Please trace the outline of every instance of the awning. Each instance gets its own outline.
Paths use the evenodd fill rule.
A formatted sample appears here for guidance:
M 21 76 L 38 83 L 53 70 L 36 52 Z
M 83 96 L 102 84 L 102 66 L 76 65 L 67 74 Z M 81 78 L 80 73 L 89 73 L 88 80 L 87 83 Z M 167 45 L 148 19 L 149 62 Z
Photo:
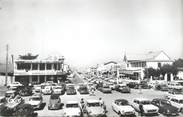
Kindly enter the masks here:
M 135 73 L 133 71 L 129 70 L 119 70 L 119 74 L 124 74 L 133 75 Z

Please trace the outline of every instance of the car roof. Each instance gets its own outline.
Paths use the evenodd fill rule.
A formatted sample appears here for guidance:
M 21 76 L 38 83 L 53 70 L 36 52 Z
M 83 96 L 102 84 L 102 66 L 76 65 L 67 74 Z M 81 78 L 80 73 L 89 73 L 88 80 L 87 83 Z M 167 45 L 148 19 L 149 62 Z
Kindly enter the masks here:
M 0 96 L 0 99 L 6 98 L 4 96 Z
M 183 95 L 172 95 L 174 96 L 170 96 L 170 98 L 174 98 L 179 100 L 183 100 Z
M 87 99 L 86 102 L 89 103 L 95 103 L 100 101 L 96 99 L 95 99 Z
M 66 104 L 79 104 L 78 101 L 67 101 Z
M 149 101 L 151 99 L 143 98 L 136 98 L 133 100 L 144 101 L 148 100 Z
M 123 99 L 116 99 L 113 101 L 127 101 L 129 100 Z
M 5 92 L 8 93 L 12 93 L 17 92 L 13 90 L 9 90 Z

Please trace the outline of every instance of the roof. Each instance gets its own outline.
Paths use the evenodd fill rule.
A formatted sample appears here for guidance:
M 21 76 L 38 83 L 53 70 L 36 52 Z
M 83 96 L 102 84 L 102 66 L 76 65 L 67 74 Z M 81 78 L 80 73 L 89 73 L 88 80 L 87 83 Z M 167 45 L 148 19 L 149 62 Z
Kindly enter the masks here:
M 106 65 L 113 63 L 113 64 L 117 64 L 118 63 L 114 61 L 110 61 L 103 64 Z
M 78 101 L 67 101 L 66 104 L 78 104 Z
M 98 103 L 99 101 L 100 100 L 92 99 L 87 99 L 86 102 L 89 103 Z
M 133 100 L 145 101 L 149 101 L 149 99 L 145 98 L 136 98 Z
M 154 51 L 156 52 L 151 51 L 147 53 L 143 53 L 139 54 L 138 53 L 132 54 L 125 54 L 127 60 L 130 61 L 154 61 L 156 57 L 162 53 L 169 59 L 164 61 L 172 61 L 170 57 L 163 51 Z

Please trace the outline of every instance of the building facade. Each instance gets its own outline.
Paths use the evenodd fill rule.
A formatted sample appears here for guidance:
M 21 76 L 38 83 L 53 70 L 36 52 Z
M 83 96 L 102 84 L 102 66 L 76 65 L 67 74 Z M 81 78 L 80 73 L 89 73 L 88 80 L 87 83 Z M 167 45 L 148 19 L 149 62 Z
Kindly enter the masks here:
M 35 84 L 42 83 L 46 81 L 50 81 L 57 82 L 61 80 L 66 77 L 67 72 L 68 70 L 67 65 L 64 64 L 64 58 L 62 57 L 63 58 L 53 59 L 44 59 L 40 60 L 36 58 L 37 59 L 22 59 L 20 58 L 14 61 L 14 81 L 18 81 L 24 84 L 32 83 Z
M 127 74 L 137 76 L 135 77 L 139 78 L 143 79 L 144 77 L 144 72 L 145 68 L 152 68 L 157 69 L 166 64 L 170 64 L 171 65 L 173 64 L 173 60 L 171 60 L 171 58 L 163 51 L 161 51 L 153 52 L 152 51 L 144 54 L 125 54 L 124 56 L 124 60 L 122 61 L 126 63 L 126 67 L 125 68 L 120 70 L 119 73 L 123 75 L 123 74 Z

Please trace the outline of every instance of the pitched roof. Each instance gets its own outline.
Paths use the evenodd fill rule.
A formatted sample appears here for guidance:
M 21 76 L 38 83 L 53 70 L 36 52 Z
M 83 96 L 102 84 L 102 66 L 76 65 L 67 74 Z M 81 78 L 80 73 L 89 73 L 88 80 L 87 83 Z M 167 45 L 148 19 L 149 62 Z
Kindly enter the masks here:
M 126 57 L 128 61 L 151 61 L 155 60 L 155 59 L 159 54 L 163 52 L 169 59 L 171 61 L 172 61 L 168 55 L 163 51 L 154 51 L 156 52 L 151 51 L 150 52 L 143 54 L 145 53 L 141 54 L 127 54 Z

